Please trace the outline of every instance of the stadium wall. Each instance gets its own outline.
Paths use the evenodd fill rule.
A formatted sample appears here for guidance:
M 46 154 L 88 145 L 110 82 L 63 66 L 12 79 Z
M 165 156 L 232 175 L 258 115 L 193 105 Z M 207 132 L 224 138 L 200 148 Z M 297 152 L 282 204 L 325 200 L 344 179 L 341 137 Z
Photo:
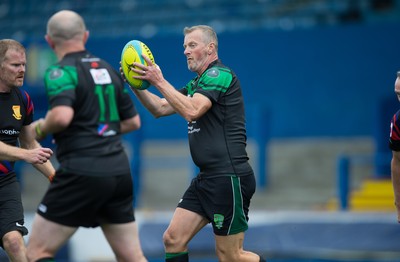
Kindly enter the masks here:
M 243 33 L 220 33 L 219 38 L 219 55 L 223 62 L 232 67 L 241 80 L 249 116 L 257 116 L 260 111 L 268 119 L 257 118 L 267 122 L 268 134 L 271 138 L 306 137 L 327 137 L 380 136 L 389 132 L 389 119 L 397 108 L 397 102 L 393 89 L 396 73 L 400 68 L 398 60 L 400 36 L 400 24 L 375 24 L 373 25 L 353 25 L 329 27 L 317 27 L 313 29 L 288 31 L 254 31 Z M 151 49 L 166 78 L 177 88 L 182 86 L 195 75 L 188 71 L 182 45 L 184 36 L 178 35 L 142 39 Z M 46 64 L 43 60 L 50 61 L 47 45 L 41 40 L 24 43 L 30 50 L 36 50 L 36 55 L 28 56 L 28 70 L 35 71 L 28 80 L 26 87 L 32 94 L 38 113 L 47 109 L 41 78 Z M 137 106 L 142 115 L 143 122 L 142 139 L 180 139 L 186 137 L 186 123 L 178 116 L 173 116 L 163 119 L 155 119 L 137 102 Z M 87 47 L 95 54 L 101 56 L 110 61 L 115 68 L 119 67 L 120 52 L 127 41 L 137 39 L 133 34 L 125 38 L 111 39 L 90 38 Z

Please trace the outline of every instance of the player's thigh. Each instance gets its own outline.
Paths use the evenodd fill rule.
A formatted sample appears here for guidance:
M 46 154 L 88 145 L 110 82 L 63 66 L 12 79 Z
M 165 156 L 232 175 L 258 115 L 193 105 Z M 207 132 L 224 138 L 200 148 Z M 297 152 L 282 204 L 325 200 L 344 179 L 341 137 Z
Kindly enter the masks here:
M 116 245 L 121 242 L 121 245 L 123 242 L 127 246 L 138 243 L 138 231 L 137 226 L 135 222 L 128 222 L 130 223 L 116 224 L 105 224 L 101 225 L 102 230 L 107 240 L 110 244 L 111 246 Z
M 36 213 L 32 226 L 31 233 L 30 233 L 27 247 L 28 257 L 33 258 L 39 258 L 43 253 L 48 254 L 52 254 L 54 255 L 56 251 L 60 249 L 63 244 L 76 232 L 77 228 L 73 227 L 64 226 L 60 224 L 50 221 L 37 214 Z
M 168 227 L 164 234 L 164 241 L 170 241 L 178 238 L 185 244 L 198 232 L 206 225 L 210 222 L 204 217 L 194 212 L 178 207 L 175 211 Z

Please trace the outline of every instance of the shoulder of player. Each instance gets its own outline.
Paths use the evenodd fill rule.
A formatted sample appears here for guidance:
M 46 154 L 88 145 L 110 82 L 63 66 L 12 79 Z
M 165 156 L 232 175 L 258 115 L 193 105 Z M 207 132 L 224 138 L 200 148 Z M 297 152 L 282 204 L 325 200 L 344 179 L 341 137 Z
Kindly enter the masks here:
M 46 80 L 52 81 L 67 77 L 75 76 L 77 71 L 76 67 L 71 65 L 64 65 L 56 64 L 47 68 L 45 75 Z
M 394 115 L 392 121 L 394 121 L 398 122 L 400 119 L 400 110 L 398 110 Z
M 232 71 L 227 67 L 218 65 L 219 64 L 215 64 L 207 69 L 200 77 L 199 83 L 217 83 L 221 84 L 222 83 L 226 83 L 223 85 L 230 85 L 231 82 L 234 77 L 234 75 Z

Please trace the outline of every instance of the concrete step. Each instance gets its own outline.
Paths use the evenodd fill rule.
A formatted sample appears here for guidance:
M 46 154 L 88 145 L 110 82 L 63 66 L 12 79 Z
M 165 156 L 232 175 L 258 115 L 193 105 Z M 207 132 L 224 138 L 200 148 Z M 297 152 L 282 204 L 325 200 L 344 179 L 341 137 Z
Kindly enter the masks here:
M 394 194 L 391 180 L 389 179 L 382 180 L 366 179 L 361 185 L 359 189 L 355 189 L 354 191 L 350 193 L 349 200 L 349 211 L 386 211 L 390 212 L 395 211 L 394 200 Z M 339 204 L 337 199 L 330 199 L 325 207 L 329 210 L 339 210 Z

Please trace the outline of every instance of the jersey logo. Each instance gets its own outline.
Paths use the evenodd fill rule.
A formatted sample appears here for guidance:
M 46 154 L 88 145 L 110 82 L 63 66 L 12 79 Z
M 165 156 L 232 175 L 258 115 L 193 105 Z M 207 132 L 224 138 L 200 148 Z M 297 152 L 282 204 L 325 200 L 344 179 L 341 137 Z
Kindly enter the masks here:
M 46 213 L 47 211 L 47 206 L 43 204 L 41 204 L 38 206 L 38 210 L 42 212 L 42 213 Z
M 218 69 L 214 68 L 210 69 L 207 73 L 207 76 L 215 78 L 219 76 L 220 73 Z
M 18 105 L 13 105 L 12 107 L 13 113 L 13 117 L 18 120 L 21 120 L 22 118 L 22 116 L 20 110 L 20 106 Z
M 100 69 L 90 69 L 90 72 L 95 83 L 96 84 L 102 85 L 105 84 L 110 84 L 111 82 L 111 78 L 107 69 L 102 68 Z
M 98 131 L 98 135 L 105 137 L 109 136 L 113 136 L 117 134 L 118 133 L 114 130 L 109 129 L 109 125 L 107 124 L 99 124 L 97 131 Z
M 216 228 L 221 229 L 223 226 L 224 216 L 220 214 L 214 214 L 214 221 Z
M 50 80 L 54 80 L 59 78 L 63 75 L 63 71 L 61 69 L 57 68 L 55 69 L 53 69 L 49 74 L 49 78 Z

